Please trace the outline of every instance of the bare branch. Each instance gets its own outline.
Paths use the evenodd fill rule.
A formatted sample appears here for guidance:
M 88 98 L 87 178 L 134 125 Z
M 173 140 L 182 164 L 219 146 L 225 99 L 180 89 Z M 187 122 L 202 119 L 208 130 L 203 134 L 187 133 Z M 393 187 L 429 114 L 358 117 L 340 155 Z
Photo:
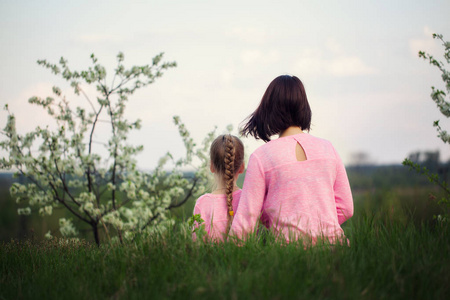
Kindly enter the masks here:
M 79 87 L 79 89 L 84 96 L 91 106 L 92 109 L 95 114 L 96 110 L 93 104 L 93 102 L 92 102 L 84 91 L 84 90 Z

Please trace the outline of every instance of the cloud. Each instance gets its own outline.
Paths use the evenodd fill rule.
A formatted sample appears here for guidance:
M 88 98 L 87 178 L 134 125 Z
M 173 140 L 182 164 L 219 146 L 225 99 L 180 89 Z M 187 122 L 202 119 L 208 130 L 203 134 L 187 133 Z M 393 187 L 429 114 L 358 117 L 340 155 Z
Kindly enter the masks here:
M 433 33 L 437 33 L 436 32 L 432 30 L 427 26 L 425 26 L 423 31 L 424 35 L 420 38 L 415 38 L 409 39 L 409 47 L 411 51 L 411 54 L 416 57 L 417 56 L 419 51 L 424 51 L 430 53 L 438 53 L 439 51 L 439 42 L 438 42 L 432 38 Z
M 341 57 L 331 60 L 328 64 L 328 72 L 333 75 L 340 77 L 361 75 L 365 75 L 377 73 L 375 69 L 371 67 L 366 65 L 359 57 L 353 56 L 347 57 Z
M 249 64 L 255 64 L 253 63 L 262 64 L 269 64 L 274 63 L 278 61 L 280 57 L 278 53 L 278 52 L 273 50 L 266 53 L 261 52 L 263 51 L 257 50 L 246 50 L 241 53 L 240 58 L 243 63 L 248 65 Z
M 15 97 L 10 101 L 8 101 L 8 106 L 11 113 L 15 115 L 17 129 L 20 134 L 32 131 L 38 126 L 44 127 L 49 126 L 49 128 L 53 130 L 57 128 L 54 118 L 49 115 L 45 109 L 35 104 L 28 103 L 28 99 L 35 96 L 45 99 L 47 97 L 53 97 L 55 100 L 55 104 L 62 100 L 53 94 L 52 89 L 55 85 L 50 82 L 39 82 L 26 87 Z M 68 101 L 70 106 L 74 111 L 76 106 L 80 106 L 90 113 L 91 107 L 84 97 L 75 95 L 71 86 L 61 86 L 63 97 Z M 94 96 L 98 93 L 95 87 L 91 86 L 83 86 L 83 89 L 93 102 L 95 107 L 97 105 Z M 4 114 L 1 115 L 3 118 Z
M 335 52 L 334 57 L 325 56 L 321 50 L 313 49 L 305 49 L 297 60 L 295 66 L 302 74 L 306 74 L 311 76 L 322 75 L 330 75 L 338 77 L 344 77 L 366 75 L 377 73 L 377 69 L 367 65 L 359 56 L 350 56 L 345 54 L 341 54 L 340 48 L 337 44 L 333 44 L 334 49 L 330 52 Z
M 342 54 L 343 50 L 342 51 L 342 46 L 334 39 L 331 38 L 327 40 L 326 44 L 326 48 L 330 51 L 335 54 Z
M 225 35 L 230 37 L 235 38 L 241 41 L 254 44 L 263 44 L 267 42 L 271 35 L 268 31 L 260 28 L 250 27 L 235 27 L 225 32 Z
M 16 118 L 17 131 L 21 134 L 34 130 L 38 125 L 44 127 L 47 125 L 55 125 L 51 122 L 51 119 L 45 110 L 37 106 L 28 103 L 28 99 L 33 96 L 37 96 L 45 99 L 48 96 L 52 96 L 52 85 L 47 82 L 40 82 L 27 87 L 14 99 L 8 103 L 9 110 Z
M 224 68 L 226 69 L 222 69 L 220 73 L 220 79 L 222 84 L 226 84 L 227 85 L 231 83 L 233 79 L 235 73 L 233 69 L 231 68 Z
M 106 34 L 86 34 L 78 37 L 77 39 L 79 42 L 90 43 L 109 42 L 118 42 L 122 41 L 122 38 L 118 36 Z

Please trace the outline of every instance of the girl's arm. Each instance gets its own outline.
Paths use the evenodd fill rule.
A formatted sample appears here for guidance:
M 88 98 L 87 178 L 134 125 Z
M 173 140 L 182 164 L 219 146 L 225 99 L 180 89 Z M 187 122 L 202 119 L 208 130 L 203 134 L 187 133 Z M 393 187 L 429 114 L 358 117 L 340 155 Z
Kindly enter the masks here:
M 260 218 L 264 200 L 266 187 L 263 169 L 257 156 L 253 154 L 250 157 L 246 173 L 241 196 L 230 231 L 230 236 L 234 236 L 240 239 L 245 238 L 250 233 L 254 231 L 256 227 L 258 219 Z
M 336 179 L 334 184 L 334 188 L 335 200 L 338 218 L 339 224 L 343 223 L 351 217 L 353 216 L 353 200 L 350 186 L 344 164 L 336 151 L 334 150 L 336 158 L 337 163 L 336 170 Z

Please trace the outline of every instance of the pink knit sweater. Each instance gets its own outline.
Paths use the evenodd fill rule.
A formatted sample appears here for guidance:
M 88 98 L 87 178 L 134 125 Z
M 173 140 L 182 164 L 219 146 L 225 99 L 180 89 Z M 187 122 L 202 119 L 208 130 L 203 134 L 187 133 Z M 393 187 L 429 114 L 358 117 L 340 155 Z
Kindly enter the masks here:
M 302 133 L 272 140 L 260 147 L 251 155 L 248 165 L 241 197 L 232 225 L 231 233 L 240 239 L 254 230 L 259 217 L 265 226 L 274 230 L 276 234 L 282 234 L 288 241 L 300 238 L 309 239 L 314 243 L 319 238 L 324 238 L 333 243 L 344 236 L 340 225 L 353 215 L 353 203 L 351 191 L 345 168 L 341 160 L 331 143 L 306 133 Z M 297 161 L 295 149 L 298 142 L 307 156 L 305 161 Z
M 193 214 L 200 214 L 202 219 L 204 220 L 205 227 L 208 237 L 216 241 L 223 241 L 223 240 L 227 233 L 226 231 L 228 223 L 228 208 L 226 202 L 226 194 L 205 194 L 198 198 L 195 205 Z M 236 211 L 241 194 L 241 190 L 233 191 L 233 203 L 232 201 L 233 211 Z M 196 235 L 193 233 L 193 239 L 196 240 Z

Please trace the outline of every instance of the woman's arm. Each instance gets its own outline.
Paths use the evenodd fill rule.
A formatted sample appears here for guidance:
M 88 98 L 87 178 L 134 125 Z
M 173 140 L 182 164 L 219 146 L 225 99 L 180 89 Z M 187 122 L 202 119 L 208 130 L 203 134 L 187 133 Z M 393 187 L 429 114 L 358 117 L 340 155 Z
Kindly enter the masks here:
M 344 164 L 336 151 L 334 150 L 336 158 L 337 165 L 336 166 L 336 179 L 334 184 L 334 188 L 335 200 L 338 218 L 339 224 L 343 223 L 351 217 L 353 216 L 353 200 L 350 186 Z
M 256 227 L 258 219 L 260 218 L 264 200 L 266 187 L 263 169 L 257 156 L 253 154 L 250 157 L 246 173 L 241 196 L 230 231 L 230 236 L 234 236 L 240 239 L 245 238 L 250 233 L 254 231 Z

